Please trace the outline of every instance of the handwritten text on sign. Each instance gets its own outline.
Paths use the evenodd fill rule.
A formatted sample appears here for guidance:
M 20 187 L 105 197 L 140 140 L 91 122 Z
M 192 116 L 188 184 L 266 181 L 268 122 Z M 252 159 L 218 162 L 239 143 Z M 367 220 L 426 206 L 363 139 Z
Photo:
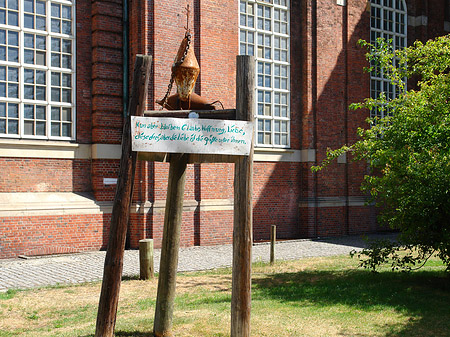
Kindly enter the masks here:
M 253 133 L 253 123 L 244 121 L 217 120 L 205 119 L 158 118 L 156 117 L 131 117 L 132 150 L 142 152 L 198 153 L 213 154 L 249 155 Z

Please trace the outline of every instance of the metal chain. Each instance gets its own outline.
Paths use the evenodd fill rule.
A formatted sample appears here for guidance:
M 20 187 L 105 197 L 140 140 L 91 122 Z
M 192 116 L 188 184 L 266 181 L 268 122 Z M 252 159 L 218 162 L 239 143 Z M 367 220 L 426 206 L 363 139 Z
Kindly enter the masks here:
M 187 40 L 187 42 L 185 50 L 180 60 L 173 65 L 172 70 L 171 78 L 168 87 L 167 91 L 164 97 L 161 102 L 161 111 L 165 106 L 166 108 L 166 103 L 168 96 L 169 96 L 173 86 L 175 75 L 175 68 L 182 64 L 187 56 L 190 47 L 191 41 L 191 34 L 188 30 L 187 32 L 186 30 L 185 37 Z

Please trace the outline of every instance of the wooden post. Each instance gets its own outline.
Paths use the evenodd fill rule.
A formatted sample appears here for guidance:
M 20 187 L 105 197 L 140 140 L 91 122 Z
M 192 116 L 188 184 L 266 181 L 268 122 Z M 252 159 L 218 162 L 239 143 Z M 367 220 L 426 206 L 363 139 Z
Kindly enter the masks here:
M 271 228 L 271 235 L 270 240 L 271 238 L 270 249 L 270 265 L 273 265 L 275 261 L 275 253 L 276 235 L 276 225 L 272 225 Z
M 160 265 L 154 324 L 154 334 L 156 337 L 165 336 L 172 336 L 172 331 L 173 308 L 175 296 L 177 265 L 178 267 L 178 256 L 180 240 L 181 226 L 183 205 L 186 170 L 189 155 L 185 154 L 173 154 L 170 159 L 170 163 L 164 223 L 163 236 L 161 252 Z
M 125 119 L 122 140 L 122 150 L 119 173 L 111 220 L 110 232 L 105 261 L 102 286 L 98 310 L 95 337 L 108 337 L 113 336 L 123 267 L 123 259 L 132 194 L 134 177 L 136 166 L 137 153 L 131 151 L 130 114 L 141 116 L 143 114 L 147 92 L 152 56 L 137 55 L 135 62 L 132 89 L 128 111 L 128 115 Z
M 153 243 L 153 239 L 143 239 L 139 241 L 139 247 L 140 269 L 140 280 L 148 280 L 154 277 L 154 260 Z
M 231 337 L 250 337 L 251 283 L 252 245 L 253 238 L 252 227 L 252 198 L 253 170 L 253 139 L 251 149 L 249 156 L 240 156 L 235 165 L 234 190 L 234 216 L 233 239 L 233 259 L 232 282 L 231 315 Z M 241 120 L 254 121 L 254 75 L 255 64 L 254 57 L 248 56 L 237 56 L 236 91 L 236 119 Z

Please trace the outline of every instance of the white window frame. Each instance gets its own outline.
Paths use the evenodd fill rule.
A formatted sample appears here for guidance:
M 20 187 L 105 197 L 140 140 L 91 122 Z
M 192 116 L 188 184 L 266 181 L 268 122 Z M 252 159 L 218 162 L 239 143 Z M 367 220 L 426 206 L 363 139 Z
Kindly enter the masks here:
M 257 147 L 290 148 L 290 7 L 289 0 L 239 0 L 239 55 L 255 55 L 255 106 L 256 116 L 255 135 Z M 262 19 L 263 25 L 270 26 L 268 30 L 258 28 L 258 19 Z M 258 5 L 262 10 L 262 16 L 258 16 Z M 270 49 L 270 57 L 265 58 L 266 48 L 268 53 Z M 259 36 L 263 41 L 262 46 L 258 42 Z M 262 48 L 262 53 L 258 54 L 258 46 Z M 249 13 L 249 6 L 253 8 L 253 12 Z M 286 14 L 286 21 L 280 18 Z M 275 12 L 279 15 L 276 21 Z M 248 25 L 253 19 L 253 25 Z M 249 43 L 249 36 L 253 37 Z M 277 69 L 278 74 L 274 75 Z M 265 17 L 265 13 L 270 14 Z M 274 28 L 278 26 L 278 31 Z M 245 6 L 245 12 L 242 7 Z
M 8 60 L 0 62 L 0 66 L 13 66 L 19 69 L 19 88 L 18 98 L 0 97 L 0 103 L 8 103 L 18 104 L 18 134 L 8 133 L 8 108 L 5 117 L 0 116 L 0 119 L 6 120 L 6 133 L 0 133 L 0 138 L 60 140 L 71 141 L 76 140 L 76 7 L 75 0 L 45 0 L 45 15 L 46 31 L 25 27 L 25 5 L 23 0 L 19 0 L 19 26 L 0 24 L 0 30 L 19 32 L 19 61 L 13 63 Z M 35 40 L 37 35 L 45 37 L 45 65 L 25 63 L 25 34 L 33 35 Z M 45 85 L 45 99 L 25 99 L 25 70 L 31 70 L 45 72 Z M 52 66 L 52 42 L 52 37 L 71 41 L 70 48 L 66 55 L 71 55 L 71 68 L 58 67 Z M 52 32 L 52 4 L 61 6 L 70 7 L 71 19 L 64 20 L 62 12 L 60 12 L 60 22 L 70 22 L 71 34 L 64 34 L 61 23 L 60 33 Z M 61 95 L 65 94 L 69 102 L 57 101 L 52 101 L 52 87 L 56 90 L 57 86 L 52 85 L 52 73 L 59 74 L 62 82 L 62 74 L 68 74 L 64 79 L 69 80 L 70 86 L 59 85 Z M 25 119 L 25 107 L 30 108 L 30 106 L 38 106 L 45 109 L 44 119 L 40 119 L 36 114 L 31 118 Z M 45 123 L 45 135 L 36 135 L 36 122 Z M 25 124 L 27 121 L 29 126 L 33 124 L 33 134 L 25 134 L 26 130 Z M 60 120 L 52 120 L 52 116 L 55 116 L 56 108 L 60 110 Z M 52 127 L 60 126 L 59 135 L 52 135 Z M 63 128 L 71 134 L 63 137 Z M 53 53 L 61 55 L 65 54 L 61 47 L 60 52 Z M 31 89 L 31 84 L 36 87 L 36 81 L 29 83 Z M 35 51 L 38 49 L 35 44 L 34 48 L 27 48 Z M 35 11 L 34 17 L 38 16 Z M 55 109 L 52 115 L 52 108 Z
M 387 41 L 392 38 L 392 44 L 393 50 L 401 49 L 407 46 L 407 8 L 405 0 L 371 0 L 370 25 L 370 41 L 373 45 L 380 36 Z M 371 71 L 370 76 L 370 88 L 371 98 L 378 98 L 381 92 L 385 92 L 387 99 L 392 99 L 398 96 L 397 88 L 391 84 L 390 80 L 383 76 L 382 72 Z M 382 118 L 388 115 L 389 111 L 382 111 L 375 108 L 370 111 L 370 118 Z

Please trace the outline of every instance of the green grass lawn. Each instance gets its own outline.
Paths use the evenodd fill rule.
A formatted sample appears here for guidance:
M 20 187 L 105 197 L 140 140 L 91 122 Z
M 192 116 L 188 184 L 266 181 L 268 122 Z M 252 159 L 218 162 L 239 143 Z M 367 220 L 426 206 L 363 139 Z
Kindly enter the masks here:
M 407 274 L 383 270 L 378 274 L 356 268 L 359 262 L 346 256 L 327 258 L 314 258 L 278 263 L 272 266 L 257 263 L 253 267 L 252 306 L 251 330 L 253 336 L 450 336 L 450 278 L 439 261 L 432 260 L 421 270 Z M 93 336 L 101 283 L 92 283 L 76 286 L 65 286 L 24 291 L 10 291 L 0 295 L 0 336 Z M 177 280 L 177 297 L 175 302 L 173 331 L 176 336 L 228 336 L 230 327 L 231 269 L 214 271 L 180 274 Z M 116 336 L 151 336 L 153 322 L 157 281 L 125 280 L 122 284 L 116 326 Z

